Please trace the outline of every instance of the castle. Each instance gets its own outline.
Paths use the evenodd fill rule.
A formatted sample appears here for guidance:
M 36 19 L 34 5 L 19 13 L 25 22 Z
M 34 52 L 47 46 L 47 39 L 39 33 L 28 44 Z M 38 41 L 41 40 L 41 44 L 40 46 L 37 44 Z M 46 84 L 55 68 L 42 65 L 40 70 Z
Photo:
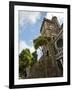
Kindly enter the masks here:
M 37 78 L 52 77 L 62 77 L 63 75 L 63 25 L 64 24 L 60 25 L 56 16 L 53 16 L 51 20 L 44 18 L 43 22 L 42 23 L 41 29 L 40 30 L 41 36 L 46 37 L 48 38 L 48 42 L 47 45 L 43 45 L 42 48 L 42 50 L 43 54 L 39 60 L 39 62 L 38 62 L 33 65 L 27 78 Z
M 42 36 L 45 36 L 50 38 L 51 40 L 51 44 L 52 42 L 55 53 L 55 56 L 56 60 L 62 64 L 63 66 L 63 23 L 60 27 L 60 25 L 58 21 L 56 16 L 54 16 L 54 18 L 53 16 L 51 20 L 47 19 L 44 18 L 44 20 L 42 24 L 40 32 Z M 45 46 L 43 46 L 43 49 L 44 55 L 48 53 L 47 52 L 49 51 L 49 48 Z

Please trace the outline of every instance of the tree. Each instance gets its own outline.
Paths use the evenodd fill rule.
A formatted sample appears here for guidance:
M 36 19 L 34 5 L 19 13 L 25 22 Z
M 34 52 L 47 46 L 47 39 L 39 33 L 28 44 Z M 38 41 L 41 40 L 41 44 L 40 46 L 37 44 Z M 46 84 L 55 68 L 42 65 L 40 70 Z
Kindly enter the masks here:
M 33 62 L 32 60 L 33 64 L 37 62 L 37 51 L 36 51 L 32 53 L 33 59 L 32 57 Z
M 47 44 L 47 38 L 43 36 L 39 36 L 38 38 L 33 41 L 35 49 L 38 49 L 39 47 Z
M 20 53 L 19 58 L 19 69 L 20 77 L 24 76 L 25 73 L 24 73 L 27 66 L 28 66 L 32 64 L 32 57 L 33 59 L 31 52 L 30 54 L 30 50 L 29 49 L 25 49 Z

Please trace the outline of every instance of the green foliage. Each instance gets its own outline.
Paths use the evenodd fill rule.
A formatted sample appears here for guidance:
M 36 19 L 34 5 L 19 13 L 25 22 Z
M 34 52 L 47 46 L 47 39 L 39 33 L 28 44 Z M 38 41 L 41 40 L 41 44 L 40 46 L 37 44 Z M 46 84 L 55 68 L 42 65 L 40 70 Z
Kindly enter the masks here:
M 38 38 L 33 41 L 35 49 L 38 49 L 39 47 L 44 45 L 47 44 L 47 38 L 42 36 L 39 36 Z
M 37 62 L 37 51 L 36 51 L 32 53 L 33 59 L 32 57 L 33 62 L 32 60 L 33 64 Z
M 31 64 L 32 59 L 31 61 L 32 57 L 32 56 L 29 50 L 30 49 L 26 49 L 22 51 L 19 56 L 20 61 L 23 61 L 24 63 L 25 68 L 27 65 Z
M 26 67 L 31 66 L 35 63 L 37 62 L 37 52 L 36 51 L 31 54 L 29 49 L 25 49 L 20 53 L 19 58 L 19 73 L 21 78 L 24 78 L 24 75 L 26 71 Z
M 28 49 L 26 49 L 22 51 L 19 56 L 19 72 L 22 78 L 22 74 L 23 76 L 26 68 L 26 67 L 32 64 L 32 57 L 33 59 L 31 52 L 30 54 L 30 50 Z

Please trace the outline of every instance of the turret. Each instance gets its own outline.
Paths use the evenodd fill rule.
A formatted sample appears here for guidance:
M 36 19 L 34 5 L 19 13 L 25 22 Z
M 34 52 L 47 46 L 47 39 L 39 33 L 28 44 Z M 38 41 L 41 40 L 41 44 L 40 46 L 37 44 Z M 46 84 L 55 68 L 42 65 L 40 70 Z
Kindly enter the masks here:
M 59 29 L 60 27 L 60 25 L 56 16 L 53 16 L 52 19 L 52 21 L 56 24 Z

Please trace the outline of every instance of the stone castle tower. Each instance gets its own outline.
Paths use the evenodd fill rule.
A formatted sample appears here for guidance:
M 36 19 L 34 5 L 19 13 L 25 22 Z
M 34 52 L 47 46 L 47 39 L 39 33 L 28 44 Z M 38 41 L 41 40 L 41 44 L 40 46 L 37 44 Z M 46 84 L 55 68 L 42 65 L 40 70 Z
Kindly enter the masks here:
M 26 78 L 37 78 L 52 77 L 62 77 L 63 75 L 63 65 L 62 67 L 63 63 L 63 23 L 60 27 L 60 24 L 59 24 L 56 16 L 53 16 L 51 20 L 44 18 L 41 28 L 40 32 L 41 34 L 41 36 L 43 36 L 47 37 L 48 41 L 48 44 L 47 45 L 43 45 L 42 48 L 43 55 L 42 56 L 38 62 L 34 64 L 30 70 L 29 76 Z
M 63 23 L 60 27 L 60 25 L 56 16 L 53 16 L 51 20 L 44 18 L 41 28 L 40 32 L 42 36 L 48 37 L 50 40 L 50 41 L 49 45 L 45 46 L 47 45 L 44 45 L 42 51 L 43 51 L 43 55 L 45 56 L 49 54 L 49 56 L 51 56 L 53 60 L 53 65 L 54 65 L 58 64 L 60 69 L 63 69 Z M 55 62 L 54 60 L 55 58 Z

